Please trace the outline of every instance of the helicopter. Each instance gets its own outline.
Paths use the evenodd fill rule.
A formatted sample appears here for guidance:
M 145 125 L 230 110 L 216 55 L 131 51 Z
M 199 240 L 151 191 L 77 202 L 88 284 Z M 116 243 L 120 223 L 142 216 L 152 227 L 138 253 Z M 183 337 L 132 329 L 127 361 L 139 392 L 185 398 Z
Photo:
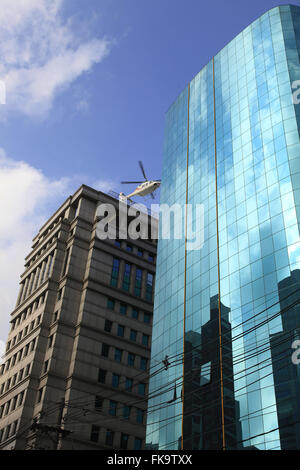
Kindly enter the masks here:
M 126 196 L 122 191 L 119 195 L 120 200 L 130 200 L 131 202 L 131 197 L 138 196 L 144 197 L 145 196 L 149 194 L 150 194 L 153 200 L 154 198 L 153 192 L 160 186 L 161 182 L 161 180 L 151 180 L 150 182 L 146 176 L 144 168 L 142 161 L 138 161 L 139 165 L 145 181 L 122 181 L 121 184 L 134 184 L 139 183 L 139 184 L 133 192 Z

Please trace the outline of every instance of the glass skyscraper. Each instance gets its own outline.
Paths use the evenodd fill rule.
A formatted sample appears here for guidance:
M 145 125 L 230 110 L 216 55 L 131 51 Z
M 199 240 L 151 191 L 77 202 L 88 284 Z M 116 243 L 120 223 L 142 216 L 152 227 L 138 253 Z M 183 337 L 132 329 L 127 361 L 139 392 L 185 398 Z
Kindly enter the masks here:
M 300 338 L 300 243 L 299 238 L 300 216 L 300 107 L 296 81 L 300 79 L 300 7 L 285 5 L 271 9 L 251 24 L 216 55 L 191 81 L 167 112 L 161 194 L 161 204 L 204 204 L 204 242 L 201 250 L 187 250 L 186 239 L 160 239 L 158 246 L 157 269 L 147 430 L 147 446 L 154 449 L 300 449 L 300 366 L 292 361 L 293 342 Z M 187 215 L 187 225 L 195 225 L 195 220 Z

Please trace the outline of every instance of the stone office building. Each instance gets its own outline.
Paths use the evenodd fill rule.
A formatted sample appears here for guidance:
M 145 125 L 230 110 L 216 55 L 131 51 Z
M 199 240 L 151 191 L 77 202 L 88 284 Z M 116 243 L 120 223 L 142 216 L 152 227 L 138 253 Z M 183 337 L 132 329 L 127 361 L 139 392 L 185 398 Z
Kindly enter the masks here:
M 148 365 L 150 354 L 156 249 L 156 240 L 99 239 L 96 235 L 97 218 L 96 211 L 99 203 L 111 203 L 117 208 L 118 200 L 84 185 L 69 197 L 44 225 L 34 239 L 31 251 L 25 261 L 25 270 L 21 277 L 20 290 L 15 309 L 11 314 L 11 325 L 0 375 L 0 449 L 122 449 L 142 449 L 144 444 L 148 386 Z

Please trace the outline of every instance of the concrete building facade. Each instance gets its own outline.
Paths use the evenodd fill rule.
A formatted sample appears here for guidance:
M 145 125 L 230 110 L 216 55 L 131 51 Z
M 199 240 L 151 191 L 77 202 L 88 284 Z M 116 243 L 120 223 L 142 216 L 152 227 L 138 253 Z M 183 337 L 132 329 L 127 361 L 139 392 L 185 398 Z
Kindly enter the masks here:
M 26 258 L 25 270 L 21 277 L 20 290 L 15 309 L 11 314 L 11 325 L 0 377 L 0 450 L 18 449 L 141 449 L 144 445 L 147 398 L 148 363 L 150 354 L 156 247 L 156 240 L 100 240 L 96 235 L 98 202 L 118 205 L 117 199 L 82 185 L 44 225 L 34 239 L 31 252 Z

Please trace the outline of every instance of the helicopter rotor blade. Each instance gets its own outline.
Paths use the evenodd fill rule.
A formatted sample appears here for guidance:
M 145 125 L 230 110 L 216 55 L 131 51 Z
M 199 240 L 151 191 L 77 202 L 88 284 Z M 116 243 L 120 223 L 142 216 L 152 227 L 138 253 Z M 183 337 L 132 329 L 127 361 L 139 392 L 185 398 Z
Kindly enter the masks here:
M 132 184 L 143 183 L 143 181 L 121 181 L 121 184 Z
M 140 161 L 138 162 L 143 175 L 145 179 L 145 180 L 149 181 L 148 180 L 145 173 L 144 167 L 142 161 Z
M 154 201 L 155 198 L 153 194 L 154 193 L 150 193 L 150 195 Z

